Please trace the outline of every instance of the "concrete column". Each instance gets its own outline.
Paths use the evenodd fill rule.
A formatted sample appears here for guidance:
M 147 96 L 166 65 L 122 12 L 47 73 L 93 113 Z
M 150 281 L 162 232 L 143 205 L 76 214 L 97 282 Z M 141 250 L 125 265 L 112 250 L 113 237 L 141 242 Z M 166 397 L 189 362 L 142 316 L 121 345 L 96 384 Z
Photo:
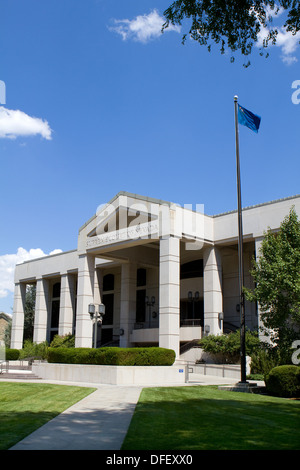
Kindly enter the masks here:
M 159 346 L 174 350 L 178 359 L 180 347 L 180 238 L 169 237 L 160 240 L 160 253 L 159 276 Z
M 35 312 L 34 323 L 33 342 L 37 343 L 41 343 L 47 340 L 47 329 L 48 323 L 49 291 L 49 281 L 46 279 L 38 279 L 36 285 L 36 293 Z
M 135 321 L 136 315 L 136 288 L 137 272 L 137 268 L 136 264 L 132 263 L 122 264 L 121 271 L 121 285 L 120 308 L 120 329 L 124 329 L 124 334 L 120 336 L 120 347 L 131 347 L 130 339 L 130 335 L 133 329 Z
M 223 330 L 222 322 L 219 321 L 219 313 L 223 312 L 222 276 L 222 269 L 220 251 L 215 247 L 209 247 L 204 249 L 203 254 L 203 259 L 204 271 L 203 275 L 204 297 L 204 329 L 207 324 L 209 327 L 209 334 L 217 335 L 222 334 Z
M 24 313 L 25 309 L 26 289 L 26 284 L 20 283 L 15 283 L 14 299 L 13 314 L 12 321 L 11 344 L 11 348 L 18 349 L 22 349 L 23 345 L 24 325 Z
M 102 298 L 103 278 L 103 274 L 102 270 L 98 269 L 97 269 L 95 274 L 94 285 L 94 303 L 98 305 L 98 304 L 102 303 Z
M 93 323 L 88 312 L 88 306 L 90 303 L 94 303 L 94 287 L 95 265 L 95 258 L 91 255 L 83 254 L 85 255 L 79 255 L 78 266 L 78 278 L 77 301 L 76 324 L 76 328 L 75 347 L 92 347 L 92 325 Z
M 59 329 L 58 334 L 62 336 L 74 333 L 73 332 L 73 313 L 75 289 L 75 280 L 73 275 L 66 273 L 61 276 L 61 289 L 60 302 L 59 325 Z

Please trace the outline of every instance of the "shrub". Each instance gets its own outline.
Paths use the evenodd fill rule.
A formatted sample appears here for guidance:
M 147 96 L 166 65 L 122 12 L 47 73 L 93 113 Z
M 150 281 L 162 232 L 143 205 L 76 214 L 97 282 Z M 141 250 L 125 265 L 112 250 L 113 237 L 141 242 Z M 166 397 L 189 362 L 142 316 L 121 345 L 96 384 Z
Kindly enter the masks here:
M 236 331 L 236 332 L 227 334 L 219 335 L 209 335 L 201 339 L 199 343 L 200 347 L 207 353 L 209 353 L 216 362 L 227 363 L 235 363 L 239 362 L 240 358 L 240 330 Z M 250 356 L 254 353 L 253 352 L 259 348 L 260 343 L 257 332 L 246 331 L 246 354 Z
M 6 360 L 18 360 L 20 355 L 20 351 L 18 349 L 14 349 L 6 348 Z
M 34 361 L 32 360 L 37 360 L 46 359 L 47 355 L 48 344 L 46 341 L 42 343 L 35 343 L 29 340 L 24 341 L 24 346 L 22 350 L 20 350 L 20 354 L 19 359 L 22 360 L 22 359 L 27 360 L 30 362 Z
M 261 349 L 255 351 L 251 357 L 251 374 L 263 374 L 265 377 L 272 369 L 280 364 L 278 355 L 271 349 Z
M 67 347 L 67 348 L 71 347 L 75 347 L 75 336 L 70 334 L 62 336 L 59 335 L 55 335 L 51 343 L 50 342 L 50 347 L 56 348 L 59 347 Z
M 134 365 L 141 366 L 160 365 L 173 365 L 175 358 L 175 352 L 172 350 L 154 347 L 150 348 L 129 348 L 105 347 L 97 349 L 89 348 L 48 348 L 48 352 L 47 356 L 48 362 L 53 363 L 82 364 L 109 365 L 121 365 L 125 366 Z
M 278 366 L 272 369 L 269 374 L 266 375 L 265 380 L 266 385 L 268 393 L 276 396 L 290 398 L 300 398 L 300 367 L 295 365 L 281 365 L 283 366 Z

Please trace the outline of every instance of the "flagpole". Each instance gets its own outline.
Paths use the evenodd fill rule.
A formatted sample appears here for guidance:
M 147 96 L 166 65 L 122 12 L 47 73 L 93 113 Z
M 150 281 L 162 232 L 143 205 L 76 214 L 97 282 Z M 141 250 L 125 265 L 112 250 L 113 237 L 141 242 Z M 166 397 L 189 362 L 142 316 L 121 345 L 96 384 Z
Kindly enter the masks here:
M 247 383 L 246 378 L 246 362 L 245 339 L 245 311 L 243 287 L 244 285 L 244 276 L 243 253 L 243 235 L 242 216 L 241 193 L 240 163 L 239 150 L 239 140 L 238 117 L 238 96 L 234 96 L 235 122 L 236 157 L 237 181 L 237 189 L 238 211 L 238 247 L 239 269 L 239 295 L 240 317 L 240 340 L 241 344 L 240 348 L 241 362 L 241 383 Z

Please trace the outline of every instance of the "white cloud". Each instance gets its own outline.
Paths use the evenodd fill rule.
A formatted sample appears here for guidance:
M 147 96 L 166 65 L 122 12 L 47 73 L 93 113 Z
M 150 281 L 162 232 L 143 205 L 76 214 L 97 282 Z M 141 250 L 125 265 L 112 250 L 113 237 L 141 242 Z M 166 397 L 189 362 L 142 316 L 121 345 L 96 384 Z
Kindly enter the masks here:
M 294 53 L 296 52 L 299 45 L 300 37 L 300 31 L 294 35 L 289 31 L 286 31 L 284 27 L 279 27 L 275 46 L 280 48 L 282 52 L 281 58 L 284 63 L 290 65 L 298 61 L 298 60 Z M 262 47 L 264 39 L 266 39 L 270 31 L 266 28 L 262 27 L 262 28 L 258 36 L 258 41 L 257 46 Z M 271 46 L 271 41 L 268 45 Z
M 41 118 L 32 117 L 23 112 L 19 110 L 10 110 L 4 107 L 0 107 L 0 138 L 5 138 L 14 139 L 19 136 L 26 136 L 41 135 L 44 139 L 50 140 L 52 132 L 47 121 L 40 119 Z
M 152 12 L 147 15 L 140 15 L 132 20 L 125 19 L 121 20 L 114 20 L 115 26 L 109 28 L 110 30 L 120 34 L 123 40 L 132 39 L 139 42 L 146 43 L 151 40 L 158 38 L 162 34 L 161 30 L 163 25 L 165 21 L 163 17 L 158 14 L 157 10 L 153 10 Z M 180 32 L 180 27 L 176 26 L 170 25 L 166 31 L 173 31 Z
M 14 272 L 16 264 L 26 261 L 41 257 L 48 256 L 40 249 L 31 249 L 28 251 L 22 247 L 18 247 L 17 253 L 11 254 L 7 254 L 0 256 L 0 298 L 4 298 L 14 291 Z M 48 254 L 50 255 L 57 254 L 63 251 L 59 249 L 55 249 Z

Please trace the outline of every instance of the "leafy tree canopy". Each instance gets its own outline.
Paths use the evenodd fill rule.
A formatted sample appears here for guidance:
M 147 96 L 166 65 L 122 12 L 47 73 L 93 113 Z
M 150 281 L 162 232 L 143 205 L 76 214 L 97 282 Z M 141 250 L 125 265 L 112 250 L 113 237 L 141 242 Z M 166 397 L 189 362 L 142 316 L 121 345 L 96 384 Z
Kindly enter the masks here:
M 283 221 L 278 232 L 274 233 L 269 230 L 266 234 L 262 242 L 259 258 L 254 263 L 252 273 L 255 283 L 255 288 L 253 291 L 245 289 L 246 298 L 251 301 L 258 301 L 261 311 L 261 317 L 264 327 L 272 331 L 272 338 L 275 342 L 280 350 L 288 352 L 291 346 L 292 341 L 299 337 L 300 323 L 300 222 L 293 207 L 289 214 Z
M 294 0 L 241 0 L 176 0 L 165 10 L 164 14 L 166 21 L 163 26 L 163 31 L 170 25 L 182 25 L 183 20 L 187 19 L 191 23 L 189 31 L 182 36 L 183 44 L 188 35 L 195 41 L 211 50 L 212 43 L 220 44 L 220 53 L 225 53 L 226 48 L 234 52 L 239 50 L 245 57 L 251 53 L 253 45 L 258 42 L 259 33 L 263 31 L 267 33 L 259 53 L 268 56 L 265 50 L 269 44 L 276 44 L 278 30 L 272 23 L 273 17 L 283 12 L 287 13 L 283 28 L 295 35 L 300 29 L 300 0 Z M 231 61 L 235 60 L 232 55 Z M 243 65 L 248 66 L 249 62 Z

